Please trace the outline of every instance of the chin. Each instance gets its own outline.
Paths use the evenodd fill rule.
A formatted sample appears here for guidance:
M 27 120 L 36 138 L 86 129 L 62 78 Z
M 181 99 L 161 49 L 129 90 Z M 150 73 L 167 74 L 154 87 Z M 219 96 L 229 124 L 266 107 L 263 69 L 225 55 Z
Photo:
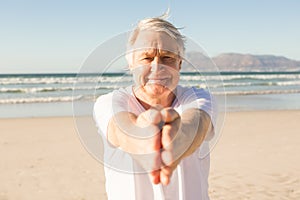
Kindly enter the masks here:
M 161 96 L 165 94 L 169 94 L 171 90 L 165 86 L 159 85 L 149 85 L 145 87 L 147 94 L 151 95 L 152 96 Z

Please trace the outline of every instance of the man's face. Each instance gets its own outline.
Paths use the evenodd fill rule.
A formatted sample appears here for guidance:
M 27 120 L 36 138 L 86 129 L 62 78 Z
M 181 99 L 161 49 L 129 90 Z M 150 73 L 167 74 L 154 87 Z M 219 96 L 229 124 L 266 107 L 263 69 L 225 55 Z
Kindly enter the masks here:
M 150 96 L 160 96 L 172 92 L 176 87 L 179 81 L 179 73 L 181 66 L 181 60 L 179 54 L 178 46 L 176 40 L 172 38 L 164 32 L 143 31 L 139 33 L 139 34 L 133 47 L 132 62 L 130 68 L 133 73 L 135 84 L 140 87 L 143 92 Z

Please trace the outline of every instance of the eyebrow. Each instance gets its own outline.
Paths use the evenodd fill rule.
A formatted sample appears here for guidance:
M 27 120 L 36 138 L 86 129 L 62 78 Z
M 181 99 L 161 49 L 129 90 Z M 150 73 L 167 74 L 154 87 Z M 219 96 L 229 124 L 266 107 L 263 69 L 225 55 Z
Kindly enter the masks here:
M 145 50 L 141 52 L 138 53 L 141 55 L 147 55 L 147 56 L 155 54 L 156 56 L 157 50 L 158 49 L 148 49 L 146 50 Z M 162 55 L 168 55 L 179 56 L 179 55 L 178 53 L 165 50 L 158 50 L 159 54 Z

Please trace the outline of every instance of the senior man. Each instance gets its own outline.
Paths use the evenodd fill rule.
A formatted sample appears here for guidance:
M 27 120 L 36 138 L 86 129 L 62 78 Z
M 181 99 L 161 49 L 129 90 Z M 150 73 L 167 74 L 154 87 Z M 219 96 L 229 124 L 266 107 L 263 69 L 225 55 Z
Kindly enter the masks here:
M 134 80 L 134 85 L 114 91 L 108 94 L 100 96 L 97 100 L 94 107 L 94 117 L 99 131 L 106 138 L 105 153 L 105 166 L 106 188 L 108 199 L 125 200 L 169 199 L 208 200 L 209 155 L 202 159 L 200 157 L 200 146 L 214 135 L 212 113 L 214 109 L 210 93 L 203 89 L 191 87 L 183 87 L 179 85 L 180 71 L 184 54 L 184 38 L 174 25 L 162 18 L 158 17 L 141 20 L 133 31 L 128 42 L 127 61 Z M 155 185 L 159 185 L 159 192 Z

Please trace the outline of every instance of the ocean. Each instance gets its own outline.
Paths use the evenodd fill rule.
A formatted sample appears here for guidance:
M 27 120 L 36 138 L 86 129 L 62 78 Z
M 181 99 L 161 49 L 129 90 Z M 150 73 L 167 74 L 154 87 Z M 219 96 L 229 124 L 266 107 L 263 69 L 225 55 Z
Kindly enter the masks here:
M 127 86 L 132 84 L 132 78 L 129 74 L 123 73 L 93 74 L 83 74 L 79 75 L 70 73 L 71 74 L 15 74 L 11 75 L 5 74 L 0 74 L 0 118 L 31 117 L 60 116 L 85 115 L 91 115 L 92 106 L 97 97 L 118 88 Z M 220 74 L 212 73 L 181 73 L 180 85 L 189 86 L 202 87 L 211 91 L 213 95 L 222 97 L 227 102 L 223 102 L 227 112 L 261 110 L 289 110 L 300 109 L 300 72 L 270 72 L 266 73 L 244 72 L 225 72 Z

